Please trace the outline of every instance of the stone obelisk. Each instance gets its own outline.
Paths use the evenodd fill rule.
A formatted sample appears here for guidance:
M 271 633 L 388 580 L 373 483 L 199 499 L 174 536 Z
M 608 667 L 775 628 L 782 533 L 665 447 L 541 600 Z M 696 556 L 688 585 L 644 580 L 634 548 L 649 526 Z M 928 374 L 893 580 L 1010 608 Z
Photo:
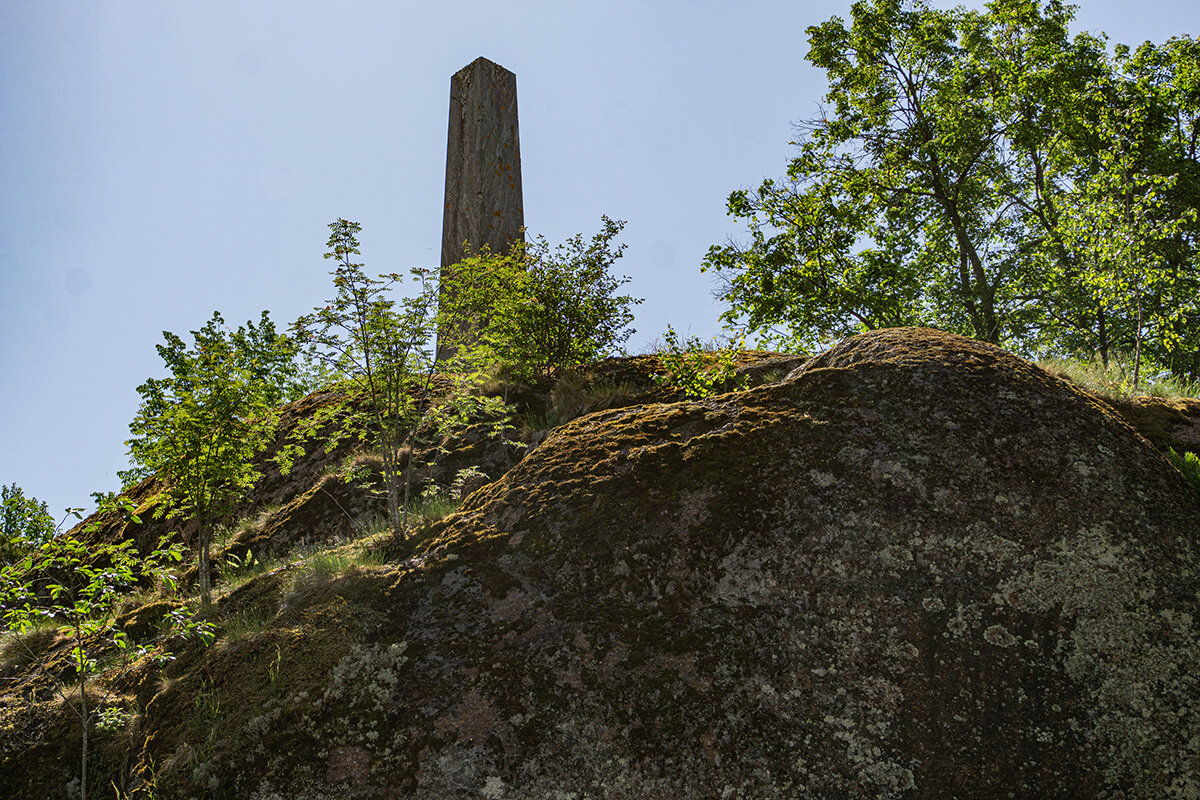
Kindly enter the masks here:
M 443 275 L 464 258 L 466 245 L 476 254 L 486 245 L 492 253 L 504 254 L 513 242 L 521 238 L 524 227 L 516 84 L 516 74 L 481 56 L 454 74 L 451 79 L 441 266 Z M 454 350 L 454 340 L 470 333 L 464 330 L 438 332 L 438 358 L 448 357 Z

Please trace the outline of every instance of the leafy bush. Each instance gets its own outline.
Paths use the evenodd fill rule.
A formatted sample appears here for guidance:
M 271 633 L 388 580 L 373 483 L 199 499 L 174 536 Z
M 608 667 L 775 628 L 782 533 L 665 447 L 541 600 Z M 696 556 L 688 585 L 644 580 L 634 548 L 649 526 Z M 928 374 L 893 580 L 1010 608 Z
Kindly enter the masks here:
M 402 281 L 399 274 L 385 274 L 373 279 L 352 258 L 359 255 L 360 224 L 340 218 L 328 226 L 332 231 L 325 256 L 339 264 L 332 274 L 336 296 L 297 320 L 293 328 L 311 360 L 326 366 L 328 373 L 341 379 L 345 392 L 341 401 L 324 407 L 300 426 L 295 435 L 301 438 L 319 434 L 326 438 L 327 453 L 344 437 L 371 443 L 378 459 L 387 494 L 389 520 L 396 532 L 407 528 L 415 460 L 404 456 L 467 419 L 493 419 L 501 430 L 509 410 L 500 398 L 487 397 L 475 391 L 486 376 L 480 365 L 480 353 L 472 348 L 446 354 L 443 360 L 436 358 L 431 345 L 436 331 L 465 331 L 488 289 L 461 284 L 459 302 L 452 302 L 432 269 L 411 269 L 413 292 L 408 298 L 392 299 L 391 289 Z M 329 437 L 327 423 L 336 428 Z
M 730 348 L 708 349 L 700 338 L 692 335 L 682 344 L 672 326 L 668 326 L 664 339 L 664 349 L 658 354 L 664 371 L 655 375 L 654 380 L 660 385 L 680 388 L 688 398 L 698 399 L 710 396 L 728 387 L 736 391 L 746 387 L 745 377 L 737 378 L 734 350 Z
M 603 216 L 601 231 L 586 242 L 580 233 L 553 249 L 542 236 L 527 244 L 517 241 L 506 255 L 495 255 L 485 250 L 444 271 L 442 279 L 443 315 L 452 314 L 455 320 L 473 320 L 471 327 L 445 320 L 439 323 L 439 334 L 454 350 L 465 343 L 483 352 L 485 357 L 504 364 L 515 379 L 537 383 L 552 381 L 561 371 L 591 362 L 620 348 L 632 334 L 633 306 L 643 301 L 617 292 L 630 278 L 612 276 L 611 269 L 626 247 L 612 245 L 625 223 Z

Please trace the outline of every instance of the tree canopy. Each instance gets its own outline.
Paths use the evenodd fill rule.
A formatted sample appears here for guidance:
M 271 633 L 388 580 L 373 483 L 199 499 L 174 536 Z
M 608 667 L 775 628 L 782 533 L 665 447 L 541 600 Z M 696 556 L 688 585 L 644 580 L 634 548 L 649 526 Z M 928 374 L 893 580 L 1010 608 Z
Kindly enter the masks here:
M 819 114 L 798 125 L 797 151 L 784 177 L 729 196 L 728 213 L 748 223 L 750 240 L 711 247 L 703 268 L 716 274 L 728 325 L 788 345 L 813 346 L 863 329 L 924 323 L 1028 351 L 1107 355 L 1113 349 L 1132 349 L 1148 330 L 1147 346 L 1160 363 L 1188 364 L 1200 345 L 1196 202 L 1200 187 L 1200 43 L 1187 36 L 1110 51 L 1103 36 L 1069 33 L 1074 8 L 1056 0 L 992 0 L 984 10 L 933 9 L 919 0 L 863 0 L 852 6 L 849 23 L 837 17 L 809 28 L 809 61 L 825 71 L 830 86 Z M 1080 226 L 1112 202 L 1143 204 L 1122 223 L 1138 241 L 1137 251 L 1100 251 Z M 1140 273 L 1141 304 L 1128 302 L 1132 273 Z M 1110 238 L 1122 215 L 1108 214 Z
M 55 532 L 55 524 L 46 503 L 32 496 L 26 497 L 23 489 L 15 483 L 0 486 L 0 567 L 32 549 L 36 549 L 50 540 Z
M 297 346 L 288 336 L 277 333 L 266 311 L 257 326 L 252 321 L 230 333 L 216 311 L 206 325 L 192 333 L 194 343 L 190 348 L 180 336 L 164 330 L 165 343 L 156 347 L 170 375 L 148 380 L 137 389 L 143 401 L 130 427 L 132 438 L 128 441 L 131 469 L 120 474 L 127 485 L 155 473 L 165 479 L 170 515 L 198 521 L 196 548 L 199 562 L 199 585 L 204 604 L 210 600 L 209 548 L 213 528 L 260 476 L 253 459 L 274 434 L 275 406 L 299 390 L 295 360 Z

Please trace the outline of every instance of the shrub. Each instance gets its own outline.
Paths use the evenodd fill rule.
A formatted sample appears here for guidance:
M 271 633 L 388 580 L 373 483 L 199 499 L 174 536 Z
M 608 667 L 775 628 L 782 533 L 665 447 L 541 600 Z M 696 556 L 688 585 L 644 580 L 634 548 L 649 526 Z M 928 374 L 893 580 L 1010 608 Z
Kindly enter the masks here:
M 399 274 L 385 274 L 373 279 L 352 258 L 359 255 L 360 224 L 340 218 L 330 225 L 327 257 L 339 264 L 332 274 L 337 296 L 298 319 L 292 327 L 312 362 L 324 364 L 328 374 L 342 378 L 343 400 L 325 407 L 306 421 L 294 435 L 303 438 L 325 431 L 326 422 L 337 426 L 325 444 L 327 452 L 345 437 L 373 443 L 387 495 L 389 522 L 395 531 L 407 529 L 415 460 L 404 456 L 417 451 L 432 432 L 441 435 L 465 418 L 495 417 L 501 429 L 509 410 L 499 398 L 485 397 L 475 391 L 486 375 L 478 368 L 480 353 L 468 348 L 436 358 L 431 344 L 435 331 L 464 331 L 474 318 L 470 313 L 488 292 L 462 284 L 453 292 L 429 269 L 411 269 L 413 296 L 394 300 L 390 291 L 402 280 Z
M 697 336 L 691 336 L 682 345 L 673 327 L 668 326 L 664 339 L 665 349 L 658 354 L 664 371 L 654 375 L 654 380 L 660 385 L 678 388 L 690 399 L 700 399 L 730 388 L 736 391 L 746 387 L 745 376 L 738 377 L 736 372 L 735 351 L 731 348 L 708 348 Z
M 503 257 L 484 250 L 467 258 L 442 276 L 443 315 L 476 321 L 470 332 L 448 321 L 439 322 L 439 334 L 460 337 L 452 346 L 467 344 L 504 365 L 512 379 L 543 384 L 554 379 L 562 371 L 591 362 L 620 348 L 633 333 L 631 307 L 643 301 L 617 292 L 630 278 L 612 276 L 611 269 L 626 247 L 612 245 L 625 223 L 603 216 L 601 231 L 586 242 L 580 233 L 553 249 L 542 236 L 527 244 L 518 241 Z

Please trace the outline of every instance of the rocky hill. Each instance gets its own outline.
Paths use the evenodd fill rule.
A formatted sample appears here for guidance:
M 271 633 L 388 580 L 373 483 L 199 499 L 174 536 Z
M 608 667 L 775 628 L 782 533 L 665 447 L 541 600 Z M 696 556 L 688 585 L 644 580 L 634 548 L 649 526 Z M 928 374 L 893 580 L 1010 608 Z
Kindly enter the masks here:
M 345 562 L 281 564 L 224 595 L 214 612 L 223 632 L 212 647 L 186 646 L 166 668 L 147 662 L 120 689 L 136 718 L 95 742 L 97 781 L 143 797 L 196 798 L 756 798 L 1147 798 L 1200 796 L 1200 494 L 1113 407 L 997 348 L 930 330 L 896 329 L 858 336 L 807 362 L 760 359 L 758 387 L 705 400 L 644 403 L 638 386 L 546 434 L 529 434 L 530 452 L 503 456 L 464 437 L 461 462 L 482 461 L 490 479 L 455 512 L 405 540 L 374 536 L 366 562 L 349 543 Z M 0 797 L 69 797 L 79 739 L 73 721 L 27 665 L 3 664 L 10 688 L 0 699 Z M 265 552 L 312 540 L 314 487 L 329 479 L 314 468 L 311 487 L 291 487 L 243 543 Z M 1191 406 L 1151 412 L 1162 441 L 1188 439 Z

